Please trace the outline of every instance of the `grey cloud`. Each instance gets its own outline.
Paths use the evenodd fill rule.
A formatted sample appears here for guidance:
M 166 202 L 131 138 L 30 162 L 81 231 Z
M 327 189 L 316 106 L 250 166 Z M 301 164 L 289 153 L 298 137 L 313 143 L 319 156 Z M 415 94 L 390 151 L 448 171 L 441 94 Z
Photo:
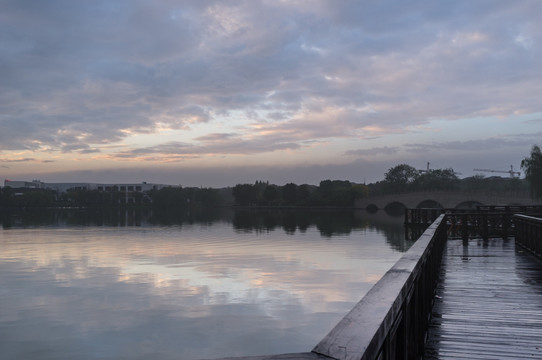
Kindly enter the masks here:
M 487 152 L 499 149 L 514 147 L 525 148 L 526 141 L 520 137 L 510 139 L 508 138 L 492 138 L 463 141 L 454 141 L 437 143 L 421 144 L 405 144 L 404 146 L 407 152 L 424 153 L 428 153 L 437 150 L 443 151 L 450 150 L 464 152 Z
M 293 142 L 286 142 L 275 139 L 270 141 L 262 137 L 258 137 L 253 139 L 248 139 L 232 134 L 209 134 L 195 139 L 201 142 L 198 144 L 192 144 L 176 142 L 170 142 L 155 146 L 142 148 L 137 148 L 121 152 L 113 156 L 124 158 L 130 158 L 136 156 L 147 156 L 151 159 L 156 159 L 153 154 L 166 156 L 171 155 L 176 155 L 179 157 L 172 157 L 171 160 L 180 160 L 197 156 L 212 154 L 251 154 L 269 152 L 288 149 L 298 149 L 300 145 Z
M 12 162 L 10 163 L 23 162 L 36 161 L 36 159 L 32 158 L 22 158 L 20 159 L 0 159 L 0 162 Z
M 71 144 L 62 146 L 61 151 L 65 153 L 69 153 L 75 151 L 82 154 L 96 153 L 100 152 L 100 150 L 96 148 L 92 148 L 90 147 L 86 144 L 81 144 L 73 143 Z
M 214 134 L 209 134 L 195 138 L 195 140 L 206 142 L 217 141 L 222 141 L 229 140 L 235 137 L 237 135 L 230 133 L 212 133 Z
M 396 147 L 390 147 L 384 146 L 386 147 L 377 147 L 368 149 L 364 149 L 350 150 L 344 153 L 346 154 L 344 155 L 363 156 L 373 156 L 381 154 L 388 155 L 394 154 L 398 152 L 400 148 Z
M 131 150 L 127 155 L 134 154 L 136 155 L 141 154 L 162 153 L 163 154 L 190 154 L 194 153 L 194 146 L 190 144 L 181 143 L 177 142 L 170 142 L 158 146 L 143 148 L 139 148 Z
M 29 149 L 75 150 L 86 152 L 96 144 L 106 144 L 123 140 L 126 131 L 152 133 L 160 120 L 177 129 L 189 129 L 190 124 L 214 121 L 213 115 L 242 111 L 248 113 L 263 109 L 269 112 L 267 129 L 278 131 L 283 140 L 273 137 L 199 144 L 179 149 L 191 153 L 220 152 L 225 153 L 264 152 L 287 148 L 299 148 L 303 141 L 316 141 L 327 137 L 374 136 L 355 132 L 366 126 L 379 126 L 387 131 L 402 132 L 405 127 L 437 119 L 541 112 L 540 100 L 542 69 L 539 65 L 542 29 L 538 18 L 542 4 L 534 1 L 515 3 L 506 1 L 402 2 L 388 0 L 380 2 L 364 1 L 294 3 L 240 1 L 236 2 L 193 1 L 152 3 L 137 1 L 102 1 L 81 3 L 70 1 L 26 2 L 5 0 L 0 7 L 0 96 L 1 116 L 0 150 Z M 319 107 L 352 108 L 361 104 L 369 104 L 375 112 L 345 111 L 340 117 L 319 121 L 313 119 Z M 172 150 L 170 145 L 147 148 L 150 153 Z M 305 109 L 312 111 L 306 118 L 297 113 Z
M 101 150 L 96 148 L 86 148 L 78 151 L 81 154 L 86 154 L 97 153 L 101 152 Z
M 49 163 L 56 162 L 53 160 L 44 160 L 33 158 L 24 158 L 8 159 L 4 159 L 0 158 L 0 162 L 7 163 L 33 163 L 31 162 L 40 163 Z M 5 167 L 8 168 L 10 167 Z

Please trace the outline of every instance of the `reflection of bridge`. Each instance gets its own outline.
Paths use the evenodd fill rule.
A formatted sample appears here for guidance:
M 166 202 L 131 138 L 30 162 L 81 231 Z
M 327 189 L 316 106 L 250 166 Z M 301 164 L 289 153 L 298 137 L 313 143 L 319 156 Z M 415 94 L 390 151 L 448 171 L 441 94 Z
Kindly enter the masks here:
M 385 195 L 358 199 L 355 202 L 355 207 L 363 209 L 385 209 L 389 207 L 414 208 L 472 208 L 478 205 L 487 205 L 491 204 L 508 205 L 531 205 L 536 203 L 526 194 L 522 193 L 517 194 L 505 193 L 463 192 L 464 191 L 427 191 Z

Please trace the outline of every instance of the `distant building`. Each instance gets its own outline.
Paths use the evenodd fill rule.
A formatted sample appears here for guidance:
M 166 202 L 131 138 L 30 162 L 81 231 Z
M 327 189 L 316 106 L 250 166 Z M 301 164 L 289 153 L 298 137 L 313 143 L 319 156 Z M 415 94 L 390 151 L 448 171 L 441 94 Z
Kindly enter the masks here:
M 55 191 L 58 193 L 64 193 L 70 190 L 94 190 L 108 192 L 119 192 L 124 193 L 123 202 L 130 203 L 134 203 L 134 194 L 145 192 L 152 190 L 159 190 L 166 187 L 171 187 L 171 185 L 147 183 L 148 182 L 136 183 L 106 184 L 94 183 L 46 183 L 39 180 L 25 181 L 14 181 L 5 179 L 4 183 L 4 187 L 10 187 L 16 189 L 47 189 Z
M 43 183 L 42 182 L 38 180 L 26 181 L 14 181 L 6 179 L 4 182 L 4 187 L 18 188 L 37 189 L 42 188 Z
M 148 182 L 136 183 L 108 184 L 92 183 L 46 183 L 39 180 L 25 181 L 15 181 L 6 179 L 4 182 L 4 187 L 35 189 L 48 189 L 63 193 L 69 190 L 94 190 L 111 192 L 109 191 L 132 192 L 144 192 L 152 190 L 159 190 L 165 187 L 170 187 L 171 185 L 147 183 Z

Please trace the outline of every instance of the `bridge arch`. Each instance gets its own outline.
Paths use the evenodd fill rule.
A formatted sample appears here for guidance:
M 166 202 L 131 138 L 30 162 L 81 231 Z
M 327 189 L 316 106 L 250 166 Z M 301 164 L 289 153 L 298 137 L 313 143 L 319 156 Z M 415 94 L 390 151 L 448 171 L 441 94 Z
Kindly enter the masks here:
M 429 199 L 427 199 L 422 201 L 415 207 L 418 208 L 439 208 L 441 209 L 445 207 L 442 204 L 435 200 Z
M 399 216 L 404 214 L 405 210 L 408 207 L 403 203 L 398 201 L 394 201 L 389 203 L 384 207 L 385 212 L 390 215 L 395 216 Z
M 387 205 L 397 202 L 402 204 L 408 208 L 417 208 L 422 200 L 433 200 L 437 202 L 444 208 L 457 208 L 462 207 L 466 208 L 473 207 L 480 204 L 521 205 L 533 205 L 538 203 L 532 199 L 529 194 L 508 194 L 488 192 L 442 191 L 427 191 L 423 192 L 415 192 L 391 194 L 372 196 L 356 199 L 354 207 L 366 209 L 370 204 L 373 211 L 377 210 L 385 209 Z

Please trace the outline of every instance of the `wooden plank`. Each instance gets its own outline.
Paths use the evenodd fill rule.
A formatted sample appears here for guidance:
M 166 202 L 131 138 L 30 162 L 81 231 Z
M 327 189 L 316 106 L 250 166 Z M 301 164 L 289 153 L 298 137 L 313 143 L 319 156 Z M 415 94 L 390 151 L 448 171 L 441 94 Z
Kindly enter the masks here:
M 426 345 L 425 359 L 542 359 L 542 262 L 520 248 L 516 249 L 514 240 L 490 239 L 485 241 L 477 239 L 464 243 L 459 240 L 449 240 L 444 254 L 436 297 Z

